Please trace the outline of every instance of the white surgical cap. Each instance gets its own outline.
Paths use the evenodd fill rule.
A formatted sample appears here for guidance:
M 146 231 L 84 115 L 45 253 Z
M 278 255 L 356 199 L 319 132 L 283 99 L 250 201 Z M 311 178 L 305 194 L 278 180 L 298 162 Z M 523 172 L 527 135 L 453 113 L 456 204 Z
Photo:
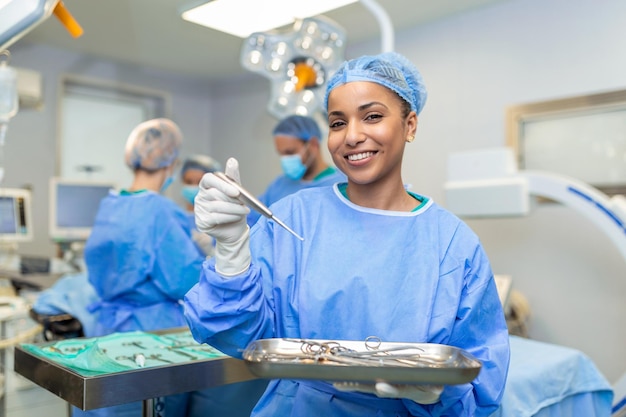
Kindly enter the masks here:
M 143 169 L 149 171 L 154 171 L 172 164 L 178 156 L 182 141 L 182 133 L 178 126 L 171 120 L 163 118 L 158 118 L 147 121 L 140 124 L 131 132 L 126 143 L 125 154 L 125 162 L 132 169 Z

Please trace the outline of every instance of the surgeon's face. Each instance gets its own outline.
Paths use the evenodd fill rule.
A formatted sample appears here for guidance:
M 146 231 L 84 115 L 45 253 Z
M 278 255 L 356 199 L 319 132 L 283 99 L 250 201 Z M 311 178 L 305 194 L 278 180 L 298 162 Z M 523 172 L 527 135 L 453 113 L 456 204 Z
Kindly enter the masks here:
M 274 138 L 275 149 L 280 156 L 296 155 L 305 156 L 307 149 L 307 142 L 298 138 L 292 136 L 284 135 L 275 135 Z M 307 158 L 301 158 L 304 160 Z
M 188 185 L 197 185 L 201 182 L 200 181 L 205 173 L 205 171 L 197 169 L 190 169 L 186 170 L 182 177 L 182 180 L 183 184 Z
M 405 144 L 408 137 L 414 135 L 418 119 L 413 111 L 404 118 L 402 100 L 396 93 L 377 83 L 359 81 L 346 83 L 332 90 L 328 99 L 328 113 L 329 131 L 328 148 L 336 166 L 346 174 L 351 182 L 358 184 L 371 184 L 378 183 L 382 185 L 401 179 L 401 163 Z

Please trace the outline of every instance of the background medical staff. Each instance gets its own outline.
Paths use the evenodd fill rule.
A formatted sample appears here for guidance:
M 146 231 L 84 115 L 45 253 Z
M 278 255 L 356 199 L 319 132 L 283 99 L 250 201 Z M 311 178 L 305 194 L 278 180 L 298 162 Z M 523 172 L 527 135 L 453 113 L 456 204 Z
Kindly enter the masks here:
M 140 123 L 129 135 L 125 150 L 125 162 L 135 175 L 129 187 L 118 192 L 112 192 L 102 200 L 90 235 L 86 243 L 84 252 L 89 281 L 100 299 L 89 307 L 95 316 L 95 327 L 84 331 L 88 337 L 138 330 L 148 331 L 186 326 L 181 301 L 185 293 L 197 282 L 201 264 L 204 257 L 192 240 L 188 214 L 173 201 L 160 194 L 172 183 L 183 136 L 181 130 L 172 120 L 160 118 Z M 123 416 L 141 416 L 141 402 L 84 412 L 73 407 L 74 415 Z M 168 409 L 167 397 L 165 404 L 169 416 L 183 415 L 177 408 Z
M 236 357 L 253 340 L 278 337 L 345 340 L 364 340 L 371 335 L 390 342 L 438 343 L 462 348 L 482 360 L 482 370 L 472 383 L 447 386 L 393 386 L 382 382 L 367 384 L 335 384 L 314 380 L 273 380 L 252 413 L 257 417 L 286 416 L 432 416 L 485 417 L 496 411 L 502 398 L 509 365 L 509 337 L 491 266 L 476 234 L 463 222 L 427 197 L 406 190 L 401 176 L 405 146 L 416 138 L 417 118 L 428 96 L 420 73 L 406 58 L 394 52 L 373 56 L 366 56 L 344 63 L 329 81 L 326 103 L 329 127 L 328 149 L 336 166 L 349 177 L 346 183 L 308 189 L 287 196 L 272 205 L 273 213 L 305 238 L 302 242 L 264 216 L 250 229 L 245 222 L 249 209 L 238 200 L 239 191 L 212 174 L 204 175 L 195 206 L 197 228 L 216 238 L 216 256 L 204 263 L 200 282 L 185 296 L 185 313 L 194 337 Z M 238 162 L 231 158 L 226 165 L 226 174 L 239 180 Z
M 205 173 L 219 171 L 223 170 L 222 166 L 219 162 L 207 155 L 198 154 L 187 158 L 183 162 L 180 174 L 183 185 L 181 192 L 185 202 L 185 206 L 188 211 L 193 212 L 194 199 L 199 190 L 199 183 Z
M 321 132 L 317 123 L 313 118 L 299 115 L 293 115 L 285 118 L 276 125 L 272 133 L 276 150 L 280 157 L 280 161 L 283 174 L 277 177 L 258 198 L 268 206 L 286 196 L 302 189 L 307 188 L 331 185 L 337 182 L 345 181 L 345 175 L 330 165 L 324 160 L 321 150 Z M 260 215 L 257 211 L 250 211 L 247 222 L 251 226 L 257 221 Z
M 210 172 L 223 171 L 221 164 L 209 156 L 199 154 L 187 158 L 183 163 L 181 170 L 181 180 L 183 184 L 181 191 L 185 206 L 188 212 L 191 230 L 192 230 L 192 238 L 201 251 L 207 256 L 213 256 L 214 252 L 214 240 L 209 235 L 199 232 L 195 225 L 195 219 L 193 211 L 194 200 L 199 190 L 199 183 L 203 175 Z

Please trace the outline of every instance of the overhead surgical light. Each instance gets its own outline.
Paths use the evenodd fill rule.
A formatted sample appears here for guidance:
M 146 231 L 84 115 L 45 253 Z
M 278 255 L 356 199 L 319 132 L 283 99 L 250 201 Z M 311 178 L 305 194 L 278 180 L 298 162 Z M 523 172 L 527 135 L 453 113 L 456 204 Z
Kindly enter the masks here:
M 7 48 L 31 30 L 49 17 L 54 14 L 72 36 L 76 38 L 83 34 L 82 28 L 66 8 L 62 0 L 32 0 L 28 1 L 20 0 L 0 0 L 0 13 L 3 17 L 0 20 L 0 51 Z
M 292 24 L 299 20 L 324 13 L 358 1 L 359 0 L 314 0 L 310 1 L 282 0 L 213 0 L 182 12 L 181 17 L 185 20 L 237 36 L 245 39 L 253 33 L 266 31 Z
M 307 18 L 296 22 L 290 31 L 254 33 L 244 42 L 240 57 L 242 66 L 250 71 L 260 73 L 271 80 L 271 95 L 268 105 L 268 111 L 279 119 L 292 114 L 311 115 L 322 108 L 326 84 L 329 78 L 344 61 L 346 38 L 345 30 L 330 19 L 319 16 L 315 18 Z

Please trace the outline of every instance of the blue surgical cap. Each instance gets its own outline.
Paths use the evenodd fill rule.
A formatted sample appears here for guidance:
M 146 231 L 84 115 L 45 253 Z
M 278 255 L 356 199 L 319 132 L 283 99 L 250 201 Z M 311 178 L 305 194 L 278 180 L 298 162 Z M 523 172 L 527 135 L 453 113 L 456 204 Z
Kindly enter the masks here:
M 321 134 L 320 129 L 316 121 L 309 117 L 298 115 L 292 115 L 281 120 L 273 130 L 273 136 L 281 135 L 294 137 L 306 141 L 310 140 L 313 136 L 321 140 Z
M 182 141 L 182 133 L 180 129 L 173 121 L 163 118 L 159 118 L 144 122 L 135 127 L 127 139 L 125 151 L 125 162 L 132 169 L 143 169 L 149 171 L 154 171 L 169 166 L 175 161 L 178 156 Z
M 181 171 L 181 177 L 189 170 L 199 170 L 205 173 L 218 171 L 222 171 L 222 167 L 220 163 L 208 156 L 204 155 L 197 155 L 187 158 L 183 164 Z
M 414 65 L 405 57 L 395 52 L 388 52 L 373 56 L 365 56 L 344 62 L 331 78 L 328 83 L 324 100 L 324 107 L 328 110 L 328 96 L 335 87 L 354 81 L 364 81 L 377 83 L 386 87 L 395 92 L 411 106 L 411 110 L 420 113 L 426 101 L 427 93 L 422 76 Z

